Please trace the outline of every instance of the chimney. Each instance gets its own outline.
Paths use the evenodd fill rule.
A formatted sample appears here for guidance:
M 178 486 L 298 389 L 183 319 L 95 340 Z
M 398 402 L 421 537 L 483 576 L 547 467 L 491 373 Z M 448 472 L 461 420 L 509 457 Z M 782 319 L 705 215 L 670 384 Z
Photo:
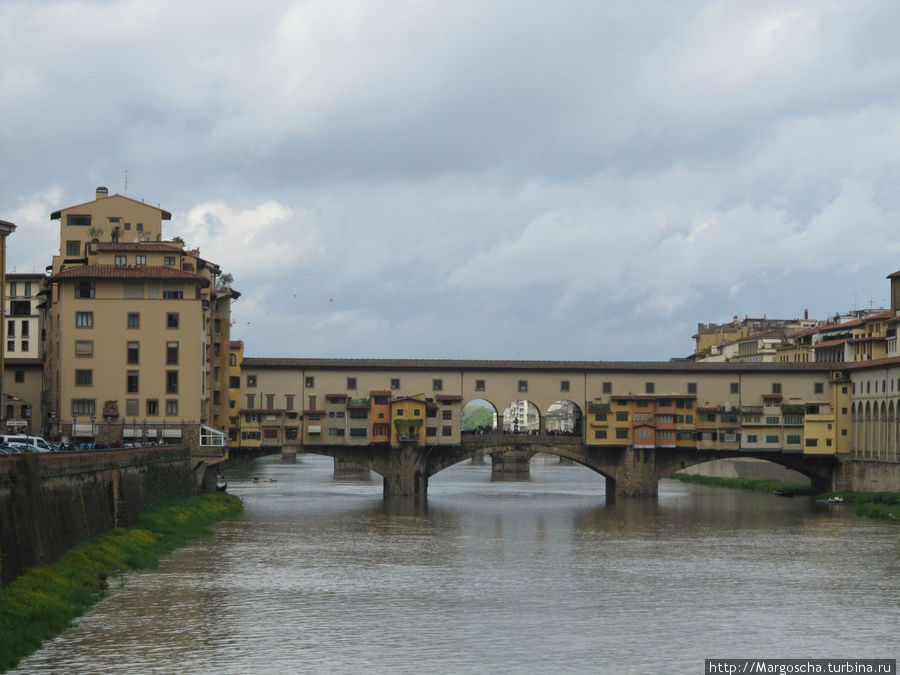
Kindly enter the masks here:
M 108 188 L 101 186 L 96 187 L 96 199 L 99 200 L 108 197 Z
M 805 309 L 804 312 L 804 319 L 807 320 L 808 320 L 808 309 Z

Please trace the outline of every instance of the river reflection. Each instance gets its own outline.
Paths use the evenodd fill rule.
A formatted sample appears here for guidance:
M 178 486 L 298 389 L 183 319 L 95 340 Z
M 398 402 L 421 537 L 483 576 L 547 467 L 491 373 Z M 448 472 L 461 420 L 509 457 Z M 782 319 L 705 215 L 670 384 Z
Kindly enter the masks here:
M 229 472 L 229 490 L 245 499 L 245 513 L 237 520 L 221 524 L 214 534 L 166 557 L 157 570 L 129 575 L 72 628 L 21 664 L 20 673 L 76 673 L 489 672 L 702 672 L 704 657 L 896 658 L 900 644 L 900 565 L 897 524 L 855 518 L 851 508 L 813 504 L 809 501 L 662 481 L 658 500 L 623 500 L 607 506 L 601 477 L 582 467 L 536 464 L 527 483 L 490 482 L 490 466 L 459 465 L 431 479 L 427 504 L 381 499 L 381 479 L 334 481 L 330 459 L 306 455 L 297 465 L 282 465 L 273 457 Z

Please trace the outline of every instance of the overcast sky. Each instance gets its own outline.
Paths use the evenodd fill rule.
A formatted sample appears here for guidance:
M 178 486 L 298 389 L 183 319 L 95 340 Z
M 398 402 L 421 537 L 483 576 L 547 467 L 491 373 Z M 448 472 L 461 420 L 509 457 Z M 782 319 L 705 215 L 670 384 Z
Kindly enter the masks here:
M 243 339 L 249 356 L 662 360 L 691 353 L 698 322 L 726 322 L 734 315 L 825 318 L 852 308 L 887 305 L 890 273 L 900 269 L 900 17 L 897 1 L 723 2 L 622 2 L 317 0 L 37 2 L 2 0 L 0 18 L 0 217 L 19 226 L 8 242 L 8 271 L 42 271 L 59 248 L 58 225 L 49 212 L 91 200 L 98 185 L 169 210 L 164 237 L 179 236 L 230 273 L 243 296 L 234 304 L 233 339 Z

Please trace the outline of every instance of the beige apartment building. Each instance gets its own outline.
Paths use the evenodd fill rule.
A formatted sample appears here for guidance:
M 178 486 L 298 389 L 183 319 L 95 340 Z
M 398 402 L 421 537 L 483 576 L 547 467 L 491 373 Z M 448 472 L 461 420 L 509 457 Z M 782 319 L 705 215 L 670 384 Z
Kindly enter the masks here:
M 45 275 L 37 273 L 8 273 L 6 277 L 5 292 L 5 345 L 4 356 L 5 366 L 3 387 L 4 397 L 2 416 L 4 420 L 4 433 L 22 433 L 37 434 L 42 431 L 43 417 L 43 380 L 41 350 L 41 299 L 40 294 Z
M 106 188 L 98 188 L 95 200 L 57 211 L 50 218 L 60 220 L 60 255 L 53 257 L 51 277 L 47 281 L 45 379 L 50 394 L 49 415 L 53 422 L 51 435 L 77 440 L 114 443 L 121 441 L 178 442 L 187 427 L 201 423 L 222 429 L 226 427 L 228 408 L 228 361 L 230 326 L 230 302 L 239 295 L 220 280 L 220 267 L 200 257 L 198 250 L 186 250 L 182 241 L 162 240 L 162 220 L 171 220 L 171 213 L 121 195 L 108 196 Z

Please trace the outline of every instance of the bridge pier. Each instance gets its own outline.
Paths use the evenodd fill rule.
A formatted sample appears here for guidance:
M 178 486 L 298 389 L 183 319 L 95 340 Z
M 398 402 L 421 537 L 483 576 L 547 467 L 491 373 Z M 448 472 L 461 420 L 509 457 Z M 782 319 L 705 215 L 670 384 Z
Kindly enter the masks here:
M 656 450 L 627 447 L 617 466 L 616 477 L 613 481 L 607 480 L 607 493 L 610 493 L 610 483 L 612 483 L 612 489 L 616 497 L 649 497 L 658 495 L 659 472 L 656 466 Z
M 518 450 L 508 450 L 503 452 L 491 453 L 492 472 L 491 481 L 525 481 L 530 479 L 530 461 L 535 453 L 530 451 Z
M 333 476 L 337 479 L 352 479 L 369 480 L 371 477 L 371 471 L 366 467 L 364 467 L 354 462 L 345 460 L 335 457 L 334 460 L 334 471 Z
M 419 448 L 413 445 L 405 445 L 389 453 L 385 470 L 381 471 L 383 478 L 383 497 L 425 497 L 427 493 L 428 479 L 427 466 L 427 453 L 425 448 Z

